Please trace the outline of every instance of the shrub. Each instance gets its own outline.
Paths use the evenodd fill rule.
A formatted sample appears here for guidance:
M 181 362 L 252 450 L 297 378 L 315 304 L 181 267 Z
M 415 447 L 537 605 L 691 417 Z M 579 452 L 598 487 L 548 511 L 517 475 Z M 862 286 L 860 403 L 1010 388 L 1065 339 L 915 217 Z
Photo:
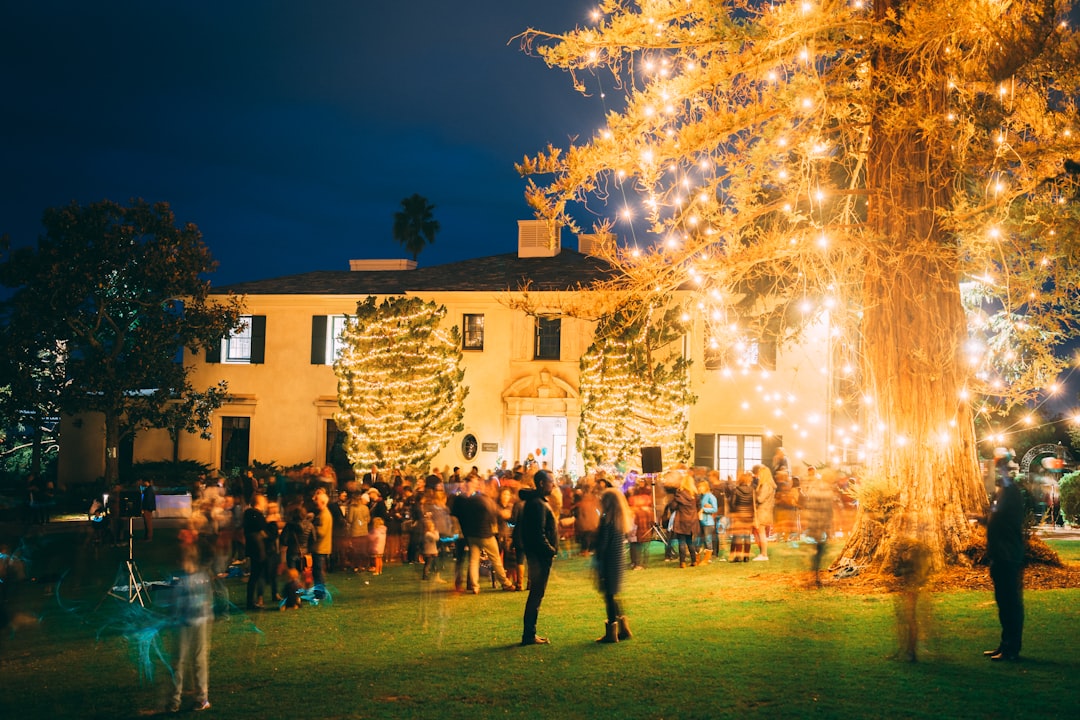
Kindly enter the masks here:
M 1072 525 L 1080 525 L 1080 471 L 1065 474 L 1059 483 L 1059 494 L 1061 510 L 1066 520 Z

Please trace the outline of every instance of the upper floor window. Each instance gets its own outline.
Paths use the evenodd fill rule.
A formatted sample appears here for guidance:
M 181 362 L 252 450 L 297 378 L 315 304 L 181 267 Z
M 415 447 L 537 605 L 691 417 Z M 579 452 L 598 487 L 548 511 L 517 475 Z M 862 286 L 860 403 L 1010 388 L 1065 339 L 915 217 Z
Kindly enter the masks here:
M 266 319 L 265 315 L 246 315 L 240 317 L 240 325 L 223 338 L 216 344 L 207 349 L 206 358 L 208 362 L 217 362 L 235 364 L 260 364 L 265 362 L 265 339 Z
M 333 364 L 343 349 L 342 334 L 345 329 L 348 316 L 344 315 L 317 315 L 312 317 L 311 358 L 311 364 Z
M 561 348 L 561 318 L 537 317 L 535 329 L 534 359 L 541 360 L 559 360 Z
M 704 354 L 704 365 L 707 370 L 714 370 L 726 368 L 737 369 L 749 369 L 776 370 L 776 346 L 775 342 L 754 340 L 746 341 L 741 340 L 730 346 L 719 345 L 715 340 L 706 339 Z
M 468 350 L 483 350 L 484 346 L 484 314 L 463 314 L 463 330 L 462 335 L 463 349 Z

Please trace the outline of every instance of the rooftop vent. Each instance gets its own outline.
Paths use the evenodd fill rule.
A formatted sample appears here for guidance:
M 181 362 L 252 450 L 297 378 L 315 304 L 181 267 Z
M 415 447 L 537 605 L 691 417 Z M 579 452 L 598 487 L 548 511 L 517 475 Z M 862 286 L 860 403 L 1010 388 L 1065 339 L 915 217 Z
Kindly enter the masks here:
M 560 253 L 560 244 L 561 226 L 544 220 L 519 220 L 518 251 L 518 257 L 554 257 Z
M 600 254 L 602 248 L 614 243 L 614 235 L 610 233 L 600 233 L 596 234 L 578 234 L 578 251 L 582 254 L 595 256 Z

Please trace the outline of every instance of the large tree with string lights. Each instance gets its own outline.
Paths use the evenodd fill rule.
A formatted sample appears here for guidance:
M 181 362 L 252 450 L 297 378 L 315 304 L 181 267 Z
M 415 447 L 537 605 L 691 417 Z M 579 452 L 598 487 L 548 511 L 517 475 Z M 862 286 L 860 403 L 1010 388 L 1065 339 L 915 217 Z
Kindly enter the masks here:
M 890 568 L 909 533 L 916 528 L 938 567 L 963 561 L 972 531 L 967 515 L 983 512 L 987 502 L 973 426 L 974 398 L 1030 399 L 1045 391 L 1062 367 L 1053 349 L 1068 336 L 1080 309 L 1073 269 L 1080 260 L 1078 237 L 1080 43 L 1068 20 L 1074 4 L 1063 0 L 795 0 L 603 0 L 590 25 L 560 34 L 528 29 L 521 37 L 524 47 L 554 67 L 571 71 L 576 88 L 605 102 L 606 122 L 593 137 L 525 159 L 518 169 L 532 178 L 526 196 L 539 215 L 574 226 L 572 212 L 581 202 L 605 216 L 623 211 L 604 202 L 624 196 L 641 200 L 627 211 L 647 224 L 659 241 L 643 248 L 610 243 L 606 256 L 621 272 L 602 288 L 617 302 L 648 306 L 657 295 L 694 287 L 714 341 L 725 344 L 769 330 L 782 345 L 818 313 L 829 312 L 834 362 L 856 367 L 861 437 L 867 456 L 860 513 L 841 555 L 876 568 Z M 729 309 L 744 308 L 734 328 Z
M 372 295 L 358 303 L 356 314 L 348 318 L 341 336 L 342 350 L 333 366 L 338 380 L 338 411 L 333 419 L 345 435 L 345 449 L 351 463 L 357 468 L 382 467 L 412 467 L 423 471 L 454 434 L 463 428 L 464 400 L 468 392 L 463 380 L 460 334 L 456 326 L 443 327 L 446 307 L 414 297 L 389 297 L 380 302 Z

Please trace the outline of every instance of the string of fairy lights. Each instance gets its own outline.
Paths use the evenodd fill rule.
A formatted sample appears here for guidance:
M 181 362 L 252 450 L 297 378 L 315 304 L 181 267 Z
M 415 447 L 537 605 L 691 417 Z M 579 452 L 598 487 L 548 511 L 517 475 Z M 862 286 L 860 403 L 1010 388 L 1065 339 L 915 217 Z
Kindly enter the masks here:
M 447 309 L 416 298 L 388 298 L 377 306 L 371 298 L 358 304 L 358 314 L 348 318 L 341 336 L 341 351 L 333 366 L 338 379 L 339 412 L 333 418 L 345 435 L 345 450 L 354 467 L 369 467 L 373 465 L 426 467 L 461 427 L 467 388 L 462 382 L 461 353 L 458 330 L 441 325 Z
M 681 143 L 689 143 L 681 118 L 701 115 L 708 109 L 707 56 L 685 50 L 699 37 L 692 9 L 701 0 L 657 0 L 638 3 L 639 15 L 631 16 L 621 3 L 605 2 L 589 13 L 594 29 L 578 30 L 586 46 L 576 67 L 601 81 L 597 69 L 606 68 L 615 76 L 625 67 L 634 80 L 623 82 L 625 109 L 612 113 L 603 84 L 597 94 L 607 121 L 591 140 L 593 152 L 613 158 L 603 195 L 609 201 L 614 186 L 624 203 L 615 213 L 634 241 L 625 251 L 628 272 L 654 273 L 657 295 L 691 286 L 707 349 L 725 352 L 731 360 L 716 372 L 734 388 L 754 388 L 739 401 L 740 409 L 756 417 L 770 417 L 765 435 L 790 427 L 784 438 L 808 439 L 815 427 L 826 424 L 829 462 L 861 462 L 875 449 L 873 436 L 884 428 L 864 428 L 858 420 L 876 400 L 858 386 L 858 343 L 852 331 L 862 314 L 823 271 L 828 259 L 844 261 L 844 234 L 830 229 L 855 225 L 866 204 L 828 176 L 830 167 L 838 156 L 858 155 L 863 137 L 829 132 L 814 125 L 827 103 L 824 60 L 816 54 L 812 26 L 823 13 L 832 25 L 863 22 L 869 6 L 860 0 L 775 2 L 764 6 L 758 20 L 771 28 L 786 27 L 785 40 L 737 79 L 734 93 L 775 110 L 776 119 L 758 127 L 758 135 L 732 137 L 729 144 L 693 156 L 680 152 Z M 806 272 L 804 297 L 796 298 L 802 321 L 822 334 L 814 340 L 827 360 L 819 370 L 830 388 L 828 406 L 794 417 L 800 398 L 782 386 L 785 374 L 761 369 L 753 354 L 762 336 L 732 310 L 736 298 L 726 289 L 728 253 L 740 226 L 737 216 L 746 198 L 739 195 L 731 173 L 759 171 L 765 188 L 776 197 L 767 206 L 772 230 L 794 258 L 811 258 L 797 269 Z M 1007 261 L 987 262 L 984 270 L 965 279 L 983 300 L 968 305 L 972 321 L 963 356 L 971 377 L 958 398 L 989 418 L 996 410 L 994 399 L 1009 395 L 1010 381 L 1031 383 L 1032 375 L 1021 377 L 1024 355 L 999 338 L 1031 338 L 1033 319 L 1051 301 L 1041 304 L 1038 281 L 1023 297 L 1015 298 Z M 988 219 L 974 238 L 987 244 L 980 257 L 1005 256 L 1014 241 L 1007 216 L 1011 199 L 1031 190 L 1031 183 L 1017 176 L 1015 159 L 1030 139 L 1004 115 L 998 127 L 983 130 L 989 150 L 984 191 Z M 976 93 L 957 79 L 948 80 L 949 103 L 944 120 L 960 132 L 970 132 Z M 1022 428 L 1037 427 L 1040 408 L 1061 392 L 1077 365 L 1076 359 L 1064 377 L 1047 378 Z M 605 43 L 604 32 L 633 36 L 644 49 L 628 60 L 609 49 L 619 42 Z M 996 93 L 1006 107 L 1026 100 L 1016 82 L 1001 82 Z M 1051 117 L 1055 142 L 1076 146 L 1068 118 Z M 1036 261 L 1048 283 L 1060 269 L 1051 253 Z M 990 429 L 983 440 L 1000 445 L 1016 427 Z M 633 379 L 613 374 L 604 380 L 623 390 Z M 1044 239 L 1051 248 L 1056 226 L 1048 219 Z M 953 46 L 942 47 L 946 63 L 960 55 Z M 639 231 L 657 239 L 653 244 L 638 246 Z M 752 159 L 740 166 L 730 160 L 735 153 Z M 611 419 L 598 430 L 613 433 L 617 420 Z M 939 440 L 948 443 L 953 434 L 943 427 Z M 1071 32 L 1063 18 L 1058 31 Z

